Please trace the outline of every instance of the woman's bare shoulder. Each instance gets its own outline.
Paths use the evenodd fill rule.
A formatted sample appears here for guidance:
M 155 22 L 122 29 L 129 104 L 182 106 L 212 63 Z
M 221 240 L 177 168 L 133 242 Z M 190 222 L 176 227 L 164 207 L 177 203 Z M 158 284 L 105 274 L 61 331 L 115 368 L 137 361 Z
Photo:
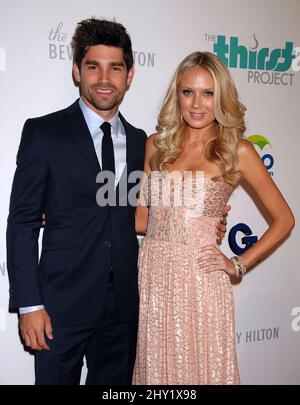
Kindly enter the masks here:
M 153 156 L 157 151 L 158 149 L 156 145 L 155 144 L 155 139 L 156 139 L 158 134 L 156 133 L 149 135 L 146 141 L 146 154 L 150 155 L 148 156 Z

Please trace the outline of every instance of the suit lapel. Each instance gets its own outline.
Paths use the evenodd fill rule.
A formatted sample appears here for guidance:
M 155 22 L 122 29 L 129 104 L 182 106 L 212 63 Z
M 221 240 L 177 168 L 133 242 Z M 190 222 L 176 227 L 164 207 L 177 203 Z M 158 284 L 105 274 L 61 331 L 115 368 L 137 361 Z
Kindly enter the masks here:
M 67 122 L 75 141 L 79 147 L 79 151 L 93 171 L 95 177 L 101 170 L 95 150 L 93 141 L 84 117 L 79 105 L 78 100 L 76 100 L 71 106 L 66 109 Z M 120 112 L 119 116 L 124 126 L 126 137 L 126 156 L 127 172 L 122 172 L 121 179 L 127 182 L 128 176 L 132 170 L 134 170 L 135 157 L 136 151 L 134 129 L 125 119 Z M 120 180 L 116 190 L 119 195 L 119 188 Z M 126 175 L 126 179 L 122 178 Z
M 67 121 L 75 140 L 80 148 L 80 152 L 85 158 L 88 162 L 92 169 L 95 175 L 101 170 L 95 150 L 93 141 L 84 117 L 77 100 L 76 102 L 66 109 Z
M 126 135 L 126 157 L 127 169 L 128 175 L 134 167 L 135 155 L 135 141 L 134 143 L 135 138 L 134 134 L 133 129 L 129 123 L 124 118 L 120 112 L 119 116 L 124 126 L 125 131 Z
M 135 136 L 134 131 L 130 124 L 125 120 L 121 113 L 118 114 L 123 124 L 125 130 L 126 136 L 126 170 L 124 170 L 117 185 L 116 192 L 116 197 L 118 202 L 122 201 L 123 203 L 128 201 L 128 177 L 134 168 L 135 156 Z M 127 184 L 126 190 L 121 189 L 119 184 Z

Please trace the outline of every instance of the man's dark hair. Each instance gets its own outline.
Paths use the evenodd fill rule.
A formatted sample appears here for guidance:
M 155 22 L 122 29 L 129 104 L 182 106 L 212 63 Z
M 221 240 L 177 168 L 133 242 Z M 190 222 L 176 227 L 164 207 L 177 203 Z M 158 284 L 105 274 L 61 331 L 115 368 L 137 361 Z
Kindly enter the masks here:
M 79 22 L 72 39 L 73 58 L 80 71 L 81 68 L 81 63 L 90 46 L 104 45 L 109 46 L 117 47 L 122 49 L 125 63 L 128 71 L 133 65 L 133 59 L 131 39 L 124 26 L 116 21 L 101 20 L 99 19 L 91 18 Z

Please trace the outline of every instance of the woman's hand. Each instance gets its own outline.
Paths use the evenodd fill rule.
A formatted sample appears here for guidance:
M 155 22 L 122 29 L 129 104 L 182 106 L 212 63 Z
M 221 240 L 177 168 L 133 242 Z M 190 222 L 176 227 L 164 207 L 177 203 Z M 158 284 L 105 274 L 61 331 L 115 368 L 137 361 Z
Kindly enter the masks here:
M 216 242 L 219 244 L 221 244 L 227 230 L 227 219 L 228 213 L 231 209 L 231 206 L 227 204 L 220 219 L 216 226 L 216 237 L 217 235 Z
M 204 272 L 209 272 L 221 270 L 226 272 L 230 276 L 235 276 L 235 270 L 234 265 L 231 260 L 224 255 L 220 249 L 213 245 L 208 245 L 201 248 L 199 257 L 198 257 L 197 261 L 199 265 Z

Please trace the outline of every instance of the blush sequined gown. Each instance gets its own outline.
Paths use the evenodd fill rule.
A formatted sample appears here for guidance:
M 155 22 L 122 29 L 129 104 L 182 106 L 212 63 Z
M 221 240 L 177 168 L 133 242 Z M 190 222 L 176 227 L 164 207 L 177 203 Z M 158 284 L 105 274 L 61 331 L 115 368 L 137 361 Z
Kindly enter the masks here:
M 203 272 L 197 263 L 200 247 L 210 244 L 216 245 L 216 226 L 233 189 L 221 179 L 215 182 L 206 176 L 199 179 L 192 178 L 178 182 L 172 182 L 168 191 L 170 195 L 169 203 L 162 202 L 162 178 L 160 172 L 151 172 L 144 189 L 149 209 L 148 227 L 147 232 L 141 243 L 139 254 L 139 282 L 140 302 L 137 353 L 133 379 L 133 384 L 192 385 L 205 384 L 240 384 L 235 344 L 234 308 L 233 293 L 229 277 L 224 271 Z M 185 195 L 184 202 L 179 206 L 176 197 L 183 194 L 184 187 L 190 190 Z

